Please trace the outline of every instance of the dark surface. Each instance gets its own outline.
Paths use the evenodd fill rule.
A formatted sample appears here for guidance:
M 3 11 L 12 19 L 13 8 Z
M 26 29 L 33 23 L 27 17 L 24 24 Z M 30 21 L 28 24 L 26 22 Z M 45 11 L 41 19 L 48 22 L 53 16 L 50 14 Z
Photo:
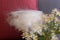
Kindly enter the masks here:
M 0 39 L 1 40 L 24 40 L 26 39 L 18 38 L 14 38 L 10 39 Z

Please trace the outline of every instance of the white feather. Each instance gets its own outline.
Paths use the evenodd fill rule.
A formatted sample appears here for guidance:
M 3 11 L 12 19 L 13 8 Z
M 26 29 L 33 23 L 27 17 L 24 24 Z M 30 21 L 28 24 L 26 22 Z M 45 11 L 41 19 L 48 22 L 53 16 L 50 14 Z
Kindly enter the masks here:
M 28 31 L 33 29 L 35 27 L 33 27 L 35 23 L 38 23 L 35 25 L 36 27 L 37 29 L 37 26 L 36 25 L 40 25 L 38 24 L 41 23 L 42 23 L 42 18 L 43 12 L 42 11 L 32 10 L 22 10 L 18 11 L 15 11 L 10 13 L 11 15 L 9 18 L 10 22 L 9 20 L 9 24 L 12 26 L 16 26 L 14 27 L 20 31 L 21 30 Z

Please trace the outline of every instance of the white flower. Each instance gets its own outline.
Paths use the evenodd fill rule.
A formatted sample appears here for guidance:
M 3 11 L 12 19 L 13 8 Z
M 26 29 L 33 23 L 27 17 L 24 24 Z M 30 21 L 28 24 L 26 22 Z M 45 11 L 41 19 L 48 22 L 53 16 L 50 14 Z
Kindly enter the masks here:
M 55 33 L 52 33 L 51 36 L 52 36 L 51 40 L 58 40 L 58 38 Z

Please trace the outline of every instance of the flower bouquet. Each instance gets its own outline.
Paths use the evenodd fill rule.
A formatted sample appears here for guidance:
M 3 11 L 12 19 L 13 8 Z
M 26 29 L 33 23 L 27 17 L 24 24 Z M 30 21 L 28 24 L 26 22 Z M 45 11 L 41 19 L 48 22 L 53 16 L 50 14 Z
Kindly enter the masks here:
M 39 28 L 37 25 L 36 29 L 35 27 L 32 28 L 35 28 L 35 30 L 38 30 L 34 33 L 33 31 L 29 32 L 23 32 L 23 36 L 22 34 L 23 38 L 25 38 L 27 40 L 59 40 L 56 34 L 60 34 L 60 18 L 59 20 L 60 16 L 60 11 L 57 9 L 53 9 L 55 10 L 51 10 L 53 11 L 49 14 L 44 14 L 43 16 L 43 20 L 44 20 L 42 24 L 41 23 Z
M 41 10 L 40 12 L 36 12 L 35 10 L 34 12 L 31 12 L 32 14 L 28 14 L 26 13 L 26 14 L 23 14 L 21 15 L 21 14 L 12 14 L 12 16 L 9 18 L 10 21 L 8 21 L 9 22 L 9 24 L 16 26 L 16 29 L 18 29 L 18 30 L 22 30 L 23 34 L 22 34 L 22 38 L 26 40 L 59 40 L 56 34 L 60 34 L 60 11 L 58 9 L 55 8 L 54 10 L 52 10 L 52 12 L 50 14 L 42 14 Z M 19 11 L 18 13 L 20 13 Z M 38 19 L 37 21 L 36 19 Z M 25 23 L 25 26 L 24 23 Z M 16 15 L 18 15 L 16 16 Z M 25 19 L 27 19 L 25 20 Z M 26 21 L 26 20 L 28 20 Z M 26 11 L 25 12 L 26 12 Z M 16 12 L 15 12 L 16 13 Z M 22 12 L 21 12 L 22 13 Z M 28 13 L 29 13 L 29 12 Z M 34 12 L 35 12 L 35 13 Z M 35 14 L 36 13 L 36 14 Z M 22 16 L 23 15 L 23 16 Z M 26 15 L 26 16 L 25 15 Z M 20 17 L 19 17 L 20 16 Z M 32 21 L 33 20 L 33 21 Z M 27 24 L 28 24 L 28 25 Z M 27 25 L 27 26 L 26 25 Z M 32 25 L 32 26 L 31 25 Z

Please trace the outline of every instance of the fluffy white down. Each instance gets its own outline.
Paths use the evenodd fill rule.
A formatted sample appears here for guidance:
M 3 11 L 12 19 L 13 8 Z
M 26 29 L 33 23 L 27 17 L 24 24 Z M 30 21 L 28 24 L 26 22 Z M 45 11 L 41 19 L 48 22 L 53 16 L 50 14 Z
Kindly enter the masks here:
M 43 12 L 42 11 L 32 10 L 21 10 L 19 11 L 14 11 L 9 14 L 12 15 L 8 17 L 9 24 L 12 26 L 16 26 L 14 27 L 19 30 L 20 32 L 20 30 L 27 31 L 27 32 L 32 30 L 35 31 L 35 29 L 33 29 L 35 25 L 36 29 L 38 25 L 39 26 L 42 22 L 42 18 Z

